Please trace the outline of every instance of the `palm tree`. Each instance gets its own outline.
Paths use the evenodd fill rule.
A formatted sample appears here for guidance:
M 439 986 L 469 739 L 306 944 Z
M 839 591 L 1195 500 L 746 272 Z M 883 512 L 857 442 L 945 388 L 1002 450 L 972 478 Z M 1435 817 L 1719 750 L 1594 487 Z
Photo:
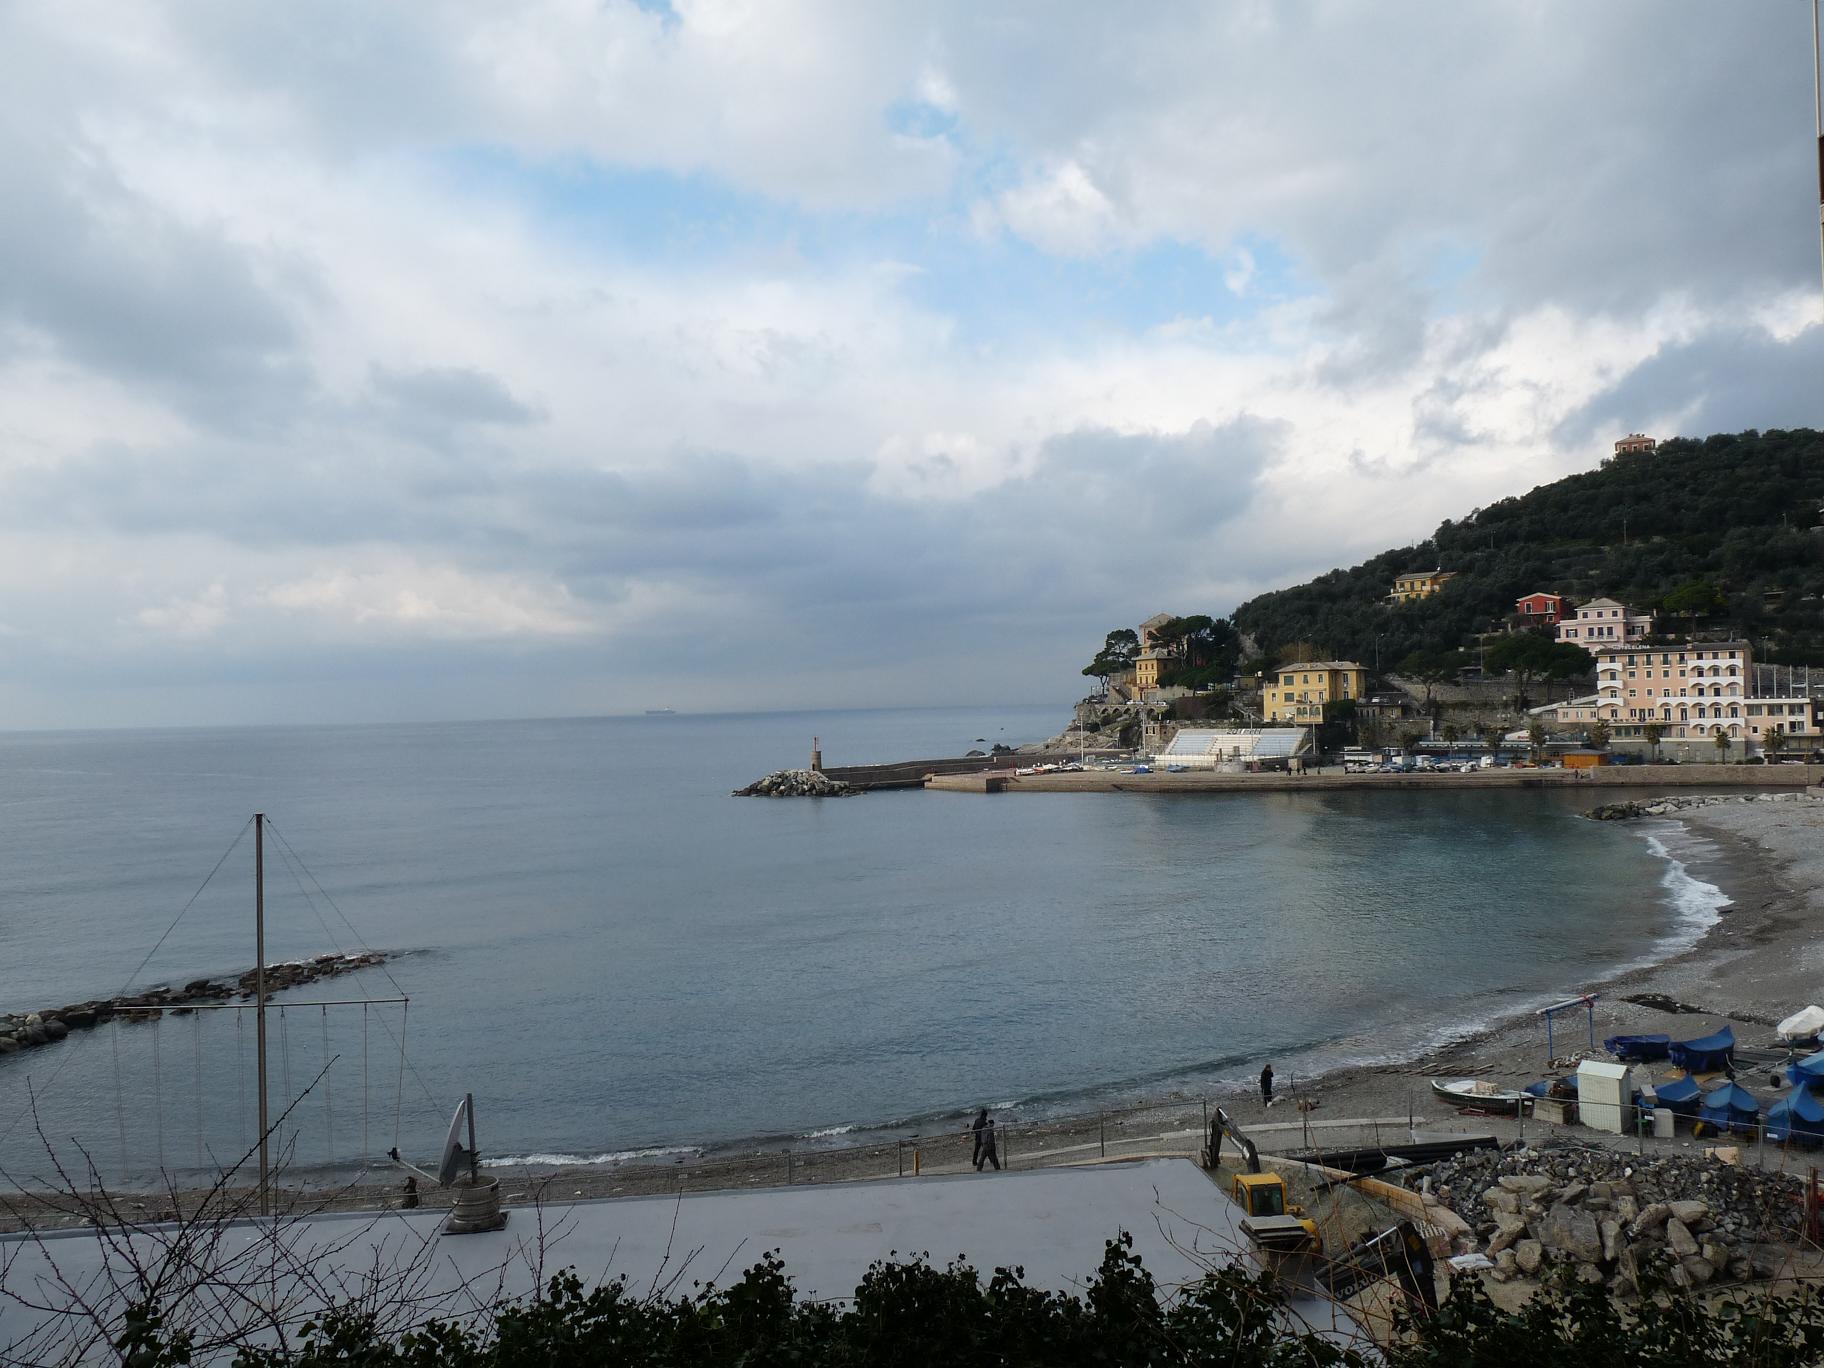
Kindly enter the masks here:
M 1608 748 L 1611 738 L 1611 730 L 1606 722 L 1599 720 L 1588 730 L 1587 737 L 1590 745 L 1594 748 L 1599 750 Z
M 1542 722 L 1536 720 L 1528 727 L 1528 737 L 1532 750 L 1532 757 L 1536 763 L 1539 760 L 1547 739 L 1547 732 Z
M 1762 746 L 1763 754 L 1770 759 L 1777 755 L 1783 749 L 1785 737 L 1784 725 L 1776 723 L 1769 727 L 1763 734 Z
M 1656 763 L 1659 759 L 1659 747 L 1665 733 L 1665 728 L 1660 722 L 1648 722 L 1643 727 L 1643 735 L 1649 746 Z
M 1462 735 L 1461 729 L 1455 722 L 1445 724 L 1441 729 L 1441 735 L 1446 744 L 1453 747 Z
M 1719 726 L 1714 733 L 1714 743 L 1719 754 L 1719 761 L 1727 763 L 1731 741 L 1729 735 Z

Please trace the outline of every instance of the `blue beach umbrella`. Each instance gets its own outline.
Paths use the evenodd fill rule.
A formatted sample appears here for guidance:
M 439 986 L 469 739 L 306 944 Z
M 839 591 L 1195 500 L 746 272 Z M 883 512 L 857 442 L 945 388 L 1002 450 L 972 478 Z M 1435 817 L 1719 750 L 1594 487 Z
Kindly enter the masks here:
M 1760 1103 L 1745 1089 L 1733 1082 L 1727 1082 L 1705 1093 L 1699 1112 L 1699 1119 L 1715 1126 L 1721 1131 L 1745 1128 L 1752 1129 L 1761 1111 Z
M 1824 1104 L 1805 1087 L 1796 1087 L 1793 1091 L 1770 1106 L 1767 1113 L 1767 1138 L 1777 1141 L 1797 1140 L 1814 1143 L 1824 1139 Z

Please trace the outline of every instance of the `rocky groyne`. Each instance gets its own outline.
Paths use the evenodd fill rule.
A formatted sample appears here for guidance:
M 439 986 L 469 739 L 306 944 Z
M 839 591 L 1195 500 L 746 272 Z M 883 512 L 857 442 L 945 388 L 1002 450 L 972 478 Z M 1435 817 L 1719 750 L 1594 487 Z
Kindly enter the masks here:
M 1645 801 L 1628 801 L 1599 805 L 1584 814 L 1594 820 L 1631 820 L 1644 817 L 1675 816 L 1683 812 L 1722 804 L 1777 803 L 1824 805 L 1824 800 L 1805 792 L 1775 792 L 1769 793 L 1734 795 L 1699 795 L 1667 796 Z
M 1614 1296 L 1627 1298 L 1658 1282 L 1686 1288 L 1771 1274 L 1802 1225 L 1802 1182 L 1796 1177 L 1736 1166 L 1710 1157 L 1644 1157 L 1595 1147 L 1569 1146 L 1462 1154 L 1432 1172 L 1436 1196 L 1464 1219 L 1483 1240 L 1495 1281 L 1543 1278 L 1557 1265 L 1584 1282 L 1605 1285 Z
M 29 1012 L 0 1014 L 0 1056 L 64 1040 L 72 1031 L 90 1029 L 116 1017 L 129 1021 L 154 1020 L 166 1014 L 186 1015 L 194 1009 L 187 1004 L 253 999 L 256 994 L 257 969 L 250 969 L 234 977 L 194 979 L 182 985 L 160 985 L 142 991 Z M 355 954 L 331 954 L 266 966 L 268 995 L 382 963 L 387 957 L 383 952 L 363 952 Z
M 744 787 L 733 790 L 733 796 L 800 797 L 842 797 L 855 796 L 860 790 L 841 780 L 832 778 L 818 771 L 803 769 L 774 772 Z

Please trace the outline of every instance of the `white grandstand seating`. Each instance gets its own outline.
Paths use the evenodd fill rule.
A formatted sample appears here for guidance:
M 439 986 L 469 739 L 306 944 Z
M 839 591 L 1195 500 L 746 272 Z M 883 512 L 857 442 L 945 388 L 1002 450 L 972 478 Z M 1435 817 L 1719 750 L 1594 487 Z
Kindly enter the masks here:
M 1302 728 L 1273 728 L 1234 730 L 1196 728 L 1181 730 L 1156 758 L 1161 763 L 1180 764 L 1193 768 L 1215 767 L 1226 763 L 1283 760 L 1300 753 L 1308 744 L 1308 731 Z

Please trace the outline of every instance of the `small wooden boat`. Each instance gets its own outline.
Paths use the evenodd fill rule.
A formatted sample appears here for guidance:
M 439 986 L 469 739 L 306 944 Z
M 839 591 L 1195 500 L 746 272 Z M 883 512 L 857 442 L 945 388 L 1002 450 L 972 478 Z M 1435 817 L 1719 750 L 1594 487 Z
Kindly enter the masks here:
M 1456 1107 L 1497 1114 L 1517 1114 L 1530 1099 L 1525 1092 L 1503 1088 L 1484 1081 L 1471 1079 L 1450 1080 L 1433 1080 L 1431 1086 L 1434 1096 Z

